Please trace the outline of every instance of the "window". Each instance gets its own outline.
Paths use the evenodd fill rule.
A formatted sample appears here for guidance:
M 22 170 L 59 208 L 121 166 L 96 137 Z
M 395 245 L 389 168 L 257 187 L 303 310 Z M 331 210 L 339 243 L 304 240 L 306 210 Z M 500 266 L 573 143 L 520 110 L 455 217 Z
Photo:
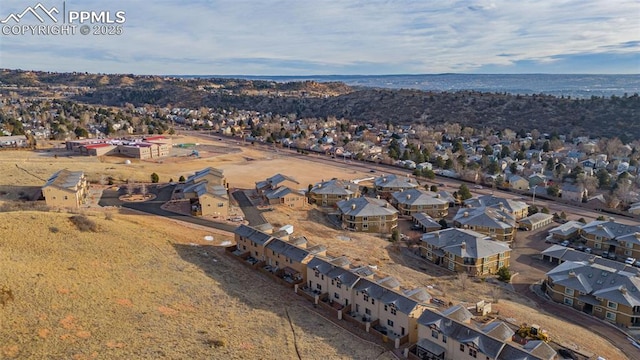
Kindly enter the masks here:
M 499 267 L 503 267 L 504 266 L 504 262 L 503 261 L 499 261 Z
M 368 295 L 364 294 L 363 295 L 363 299 L 364 301 L 368 301 L 369 297 Z
M 394 308 L 392 308 L 390 312 L 391 312 L 392 315 L 396 315 L 396 309 Z
M 371 315 L 371 310 L 369 308 L 365 308 L 365 314 L 370 315 Z
M 334 293 L 334 297 L 335 299 L 339 299 L 340 297 L 338 293 Z
M 387 325 L 391 327 L 395 326 L 394 325 L 394 322 L 392 320 L 388 319 L 387 321 Z
M 384 307 L 384 311 L 388 311 L 388 307 L 385 303 Z
M 315 277 L 319 277 L 319 275 L 320 275 L 318 271 L 315 272 Z
M 375 299 L 372 298 L 371 300 L 371 304 L 375 304 Z
M 432 330 L 432 332 L 431 336 L 436 339 L 438 339 L 439 334 L 437 330 Z
M 363 220 L 364 221 L 368 221 L 368 217 L 363 217 L 362 221 Z
M 573 304 L 573 300 L 574 299 L 570 298 L 565 297 L 564 300 L 564 304 L 567 305 L 572 306 Z
M 339 282 L 337 282 L 336 286 L 339 290 L 341 287 L 341 283 Z
M 617 306 L 618 304 L 614 302 L 610 301 L 607 302 L 607 307 L 611 309 L 617 309 Z
M 321 275 L 321 280 L 324 280 L 324 275 Z
M 321 290 L 322 288 L 321 284 L 316 284 L 316 286 L 317 290 Z
M 64 196 L 64 200 L 68 200 L 68 196 Z
M 477 358 L 477 352 L 474 348 L 473 350 L 470 346 L 469 351 L 469 355 L 473 357 L 473 358 Z
M 572 296 L 574 295 L 574 290 L 569 288 L 565 288 L 565 294 Z
M 624 253 L 624 255 L 629 256 L 631 256 L 632 255 L 632 251 L 630 250 L 625 250 Z
M 220 207 L 224 207 L 224 203 L 218 203 L 217 206 Z
M 442 341 L 443 343 L 447 343 L 447 336 L 443 334 L 442 337 Z
M 612 312 L 607 311 L 606 314 L 606 319 L 613 321 L 617 320 L 616 319 L 616 314 Z
M 334 285 L 335 284 L 334 280 L 331 280 L 331 285 Z
M 600 307 L 595 307 L 595 311 L 597 312 L 601 312 L 602 310 L 602 308 Z
M 597 249 L 601 249 L 601 244 L 599 243 L 594 243 L 594 248 Z
M 464 352 L 465 345 L 464 344 L 460 344 L 460 351 Z
M 367 223 L 363 223 L 362 227 L 364 228 L 362 229 L 368 229 L 368 224 Z

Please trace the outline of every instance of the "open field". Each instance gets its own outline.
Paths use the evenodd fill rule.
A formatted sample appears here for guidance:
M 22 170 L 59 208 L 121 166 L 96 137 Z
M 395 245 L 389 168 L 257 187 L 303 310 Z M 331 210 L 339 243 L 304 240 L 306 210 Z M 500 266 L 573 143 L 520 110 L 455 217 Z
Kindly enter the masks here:
M 0 214 L 0 285 L 11 290 L 13 297 L 0 311 L 0 358 L 40 359 L 45 358 L 91 359 L 96 358 L 222 358 L 229 359 L 250 358 L 277 359 L 297 357 L 294 342 L 303 359 L 334 358 L 387 359 L 391 355 L 378 356 L 385 351 L 365 342 L 318 316 L 310 310 L 306 301 L 224 255 L 222 250 L 203 240 L 208 231 L 184 227 L 148 216 L 115 214 L 112 220 L 106 220 L 102 214 L 88 215 L 98 226 L 98 232 L 79 232 L 69 220 L 70 213 L 21 212 Z M 216 235 L 214 243 L 225 239 Z
M 231 238 L 195 226 L 187 227 L 156 217 L 132 214 L 115 214 L 113 221 L 104 220 L 104 214 L 96 212 L 92 218 L 99 224 L 99 233 L 81 233 L 75 230 L 64 213 L 18 212 L 0 214 L 0 288 L 4 285 L 12 290 L 15 299 L 0 310 L 0 358 L 158 358 L 296 358 L 293 335 L 285 312 L 290 315 L 302 358 L 376 358 L 382 350 L 360 340 L 310 312 L 307 303 L 270 280 L 221 255 L 221 249 L 206 248 L 212 244 L 202 240 L 203 236 L 214 234 L 216 245 Z M 37 191 L 45 179 L 59 169 L 82 170 L 95 182 L 104 174 L 120 180 L 148 181 L 151 172 L 159 173 L 161 182 L 210 166 L 224 169 L 231 187 L 250 188 L 258 181 L 280 172 L 298 179 L 300 187 L 334 177 L 350 179 L 367 177 L 371 174 L 330 166 L 317 167 L 312 156 L 291 158 L 250 148 L 228 152 L 201 153 L 202 158 L 184 157 L 163 159 L 162 163 L 137 161 L 125 166 L 123 158 L 108 158 L 54 156 L 55 152 L 6 151 L 0 152 L 0 202 L 18 198 L 22 192 Z M 296 235 L 305 235 L 312 244 L 325 244 L 333 255 L 346 255 L 355 263 L 376 265 L 381 272 L 397 277 L 405 287 L 432 286 L 433 296 L 455 303 L 460 301 L 472 303 L 480 299 L 491 300 L 494 295 L 490 284 L 468 280 L 465 291 L 449 272 L 401 254 L 401 249 L 378 236 L 340 231 L 328 225 L 325 214 L 312 205 L 304 211 L 281 209 L 264 214 L 275 225 L 293 224 Z M 625 359 L 623 355 L 603 339 L 578 326 L 558 320 L 532 307 L 527 299 L 502 291 L 500 302 L 493 307 L 502 316 L 519 322 L 536 323 L 548 330 L 553 338 L 568 344 L 577 344 L 608 359 Z M 199 138 L 182 137 L 173 141 L 207 143 Z M 211 140 L 216 148 L 226 146 Z M 416 269 L 425 268 L 432 276 Z

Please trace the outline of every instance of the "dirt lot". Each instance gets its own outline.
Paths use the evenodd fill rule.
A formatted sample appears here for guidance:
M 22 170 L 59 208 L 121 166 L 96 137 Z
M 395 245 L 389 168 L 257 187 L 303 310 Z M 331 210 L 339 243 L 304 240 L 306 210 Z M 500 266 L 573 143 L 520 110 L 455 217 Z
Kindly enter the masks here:
M 203 239 L 212 232 L 196 228 L 188 228 L 148 216 L 115 214 L 112 220 L 106 220 L 101 212 L 88 217 L 98 224 L 98 233 L 79 232 L 69 220 L 70 213 L 21 212 L 0 214 L 0 285 L 10 289 L 13 297 L 0 311 L 0 358 L 40 359 L 45 358 L 89 359 L 108 358 L 146 359 L 151 358 L 216 358 L 235 359 L 246 358 L 279 359 L 296 357 L 295 343 L 301 356 L 309 359 L 332 358 L 389 359 L 389 354 L 379 355 L 385 351 L 361 340 L 311 312 L 305 300 L 259 274 L 248 270 L 214 246 L 228 239 L 216 234 L 212 243 Z

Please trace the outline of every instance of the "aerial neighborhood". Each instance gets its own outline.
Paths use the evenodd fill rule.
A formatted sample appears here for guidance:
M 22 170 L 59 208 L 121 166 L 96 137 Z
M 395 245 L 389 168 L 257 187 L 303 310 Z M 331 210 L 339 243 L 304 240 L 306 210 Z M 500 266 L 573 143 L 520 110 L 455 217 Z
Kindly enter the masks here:
M 13 93 L 0 96 L 0 154 L 11 154 L 11 176 L 25 176 L 36 187 L 0 183 L 0 197 L 16 196 L 15 203 L 40 204 L 53 213 L 72 213 L 76 219 L 93 210 L 129 216 L 152 215 L 169 224 L 184 222 L 198 230 L 207 229 L 225 240 L 210 246 L 194 240 L 188 247 L 173 246 L 181 257 L 203 266 L 199 271 L 221 282 L 239 274 L 260 279 L 260 289 L 246 288 L 244 292 L 284 291 L 282 302 L 292 332 L 294 327 L 288 312 L 293 304 L 388 352 L 396 358 L 529 360 L 598 359 L 598 347 L 563 334 L 563 326 L 585 327 L 610 342 L 626 339 L 621 351 L 637 350 L 640 331 L 640 142 L 562 133 L 542 129 L 474 128 L 456 123 L 396 123 L 386 120 L 357 121 L 333 116 L 313 117 L 210 106 L 138 104 L 135 100 L 115 106 L 82 104 L 64 97 L 22 97 Z M 319 91 L 279 90 L 277 84 L 255 90 L 269 101 L 330 96 Z M 197 92 L 240 101 L 248 89 L 200 84 Z M 217 279 L 207 266 L 227 267 Z M 217 349 L 229 346 L 209 339 L 203 342 Z M 163 307 L 158 311 L 167 316 L 177 315 Z M 51 87 L 45 91 L 60 95 L 61 89 Z M 129 300 L 118 299 L 117 303 L 130 308 Z M 39 163 L 43 169 L 31 169 L 29 162 Z M 86 89 L 73 89 L 74 94 L 85 94 Z M 188 81 L 166 78 L 169 83 Z M 213 234 L 202 241 L 214 241 Z

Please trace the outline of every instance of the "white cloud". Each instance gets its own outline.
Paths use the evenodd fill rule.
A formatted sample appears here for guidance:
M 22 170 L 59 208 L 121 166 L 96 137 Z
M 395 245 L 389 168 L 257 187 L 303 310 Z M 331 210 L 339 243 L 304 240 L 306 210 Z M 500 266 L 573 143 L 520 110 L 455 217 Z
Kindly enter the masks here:
M 157 1 L 152 3 L 139 1 L 113 1 L 108 3 L 95 1 L 82 1 L 82 8 L 89 10 L 126 10 L 127 16 L 123 36 L 0 36 L 0 66 L 14 68 L 34 68 L 71 71 L 195 74 L 236 74 L 367 73 L 378 72 L 411 73 L 470 72 L 484 66 L 506 66 L 521 61 L 551 61 L 562 55 L 604 53 L 640 53 L 639 46 L 620 46 L 640 39 L 640 4 L 636 1 L 451 1 L 440 4 L 428 1 L 241 1 Z M 24 9 L 24 1 L 4 1 L 0 18 L 6 17 L 5 10 Z M 76 5 L 67 0 L 67 7 Z

